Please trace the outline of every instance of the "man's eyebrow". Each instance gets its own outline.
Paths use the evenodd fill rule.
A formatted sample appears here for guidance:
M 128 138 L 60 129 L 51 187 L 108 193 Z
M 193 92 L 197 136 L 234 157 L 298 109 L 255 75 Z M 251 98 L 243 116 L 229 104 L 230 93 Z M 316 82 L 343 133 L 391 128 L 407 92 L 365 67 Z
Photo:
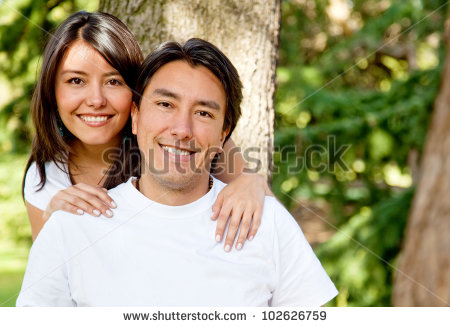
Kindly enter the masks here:
M 218 103 L 215 101 L 210 101 L 202 100 L 197 102 L 198 105 L 204 106 L 214 110 L 220 111 L 220 107 Z
M 177 94 L 169 90 L 158 88 L 160 89 L 155 89 L 152 94 L 156 94 L 173 98 L 176 100 L 180 100 L 181 97 Z M 195 103 L 198 105 L 210 108 L 211 109 L 219 111 L 221 109 L 220 108 L 219 104 L 215 101 L 204 100 L 200 100 Z
M 175 99 L 178 100 L 180 99 L 180 96 L 176 94 L 169 90 L 165 89 L 155 89 L 153 92 L 153 94 L 155 94 L 170 97 Z

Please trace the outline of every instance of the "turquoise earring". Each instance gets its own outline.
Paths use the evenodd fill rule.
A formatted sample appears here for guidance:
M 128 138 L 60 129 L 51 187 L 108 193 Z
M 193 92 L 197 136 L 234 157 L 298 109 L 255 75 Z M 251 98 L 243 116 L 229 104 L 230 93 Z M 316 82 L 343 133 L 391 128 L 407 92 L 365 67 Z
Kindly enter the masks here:
M 61 137 L 64 137 L 63 126 L 63 124 L 60 117 L 59 118 L 59 114 L 57 120 L 58 127 Z

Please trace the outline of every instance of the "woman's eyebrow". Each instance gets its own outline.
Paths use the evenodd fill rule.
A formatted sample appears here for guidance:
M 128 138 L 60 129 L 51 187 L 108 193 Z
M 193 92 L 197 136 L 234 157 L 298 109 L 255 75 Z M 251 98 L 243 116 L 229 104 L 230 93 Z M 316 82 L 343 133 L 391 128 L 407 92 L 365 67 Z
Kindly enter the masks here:
M 84 71 L 72 69 L 67 69 L 69 70 L 64 70 L 60 73 L 63 74 L 73 74 L 84 75 L 88 75 L 88 73 Z M 113 70 L 111 71 L 106 72 L 102 75 L 107 76 L 114 76 L 118 75 L 121 76 L 121 75 L 117 70 Z
M 63 74 L 72 74 L 87 75 L 87 73 L 83 71 L 77 70 L 72 70 L 68 69 L 70 70 L 64 70 L 60 73 Z
M 122 75 L 118 72 L 120 71 L 114 70 L 112 71 L 106 72 L 106 73 L 102 75 L 107 76 L 114 76 L 118 75 L 120 76 Z

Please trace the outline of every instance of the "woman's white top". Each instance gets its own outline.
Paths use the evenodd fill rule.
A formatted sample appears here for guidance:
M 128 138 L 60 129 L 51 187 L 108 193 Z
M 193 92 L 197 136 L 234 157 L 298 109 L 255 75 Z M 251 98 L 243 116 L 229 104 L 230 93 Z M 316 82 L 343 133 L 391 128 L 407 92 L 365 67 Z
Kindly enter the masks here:
M 50 201 L 56 193 L 73 185 L 67 172 L 68 170 L 67 165 L 61 165 L 61 169 L 53 162 L 48 162 L 45 164 L 46 182 L 44 186 L 41 190 L 38 190 L 40 186 L 40 177 L 36 162 L 33 162 L 26 173 L 24 189 L 24 197 L 27 202 L 38 209 L 45 211 Z

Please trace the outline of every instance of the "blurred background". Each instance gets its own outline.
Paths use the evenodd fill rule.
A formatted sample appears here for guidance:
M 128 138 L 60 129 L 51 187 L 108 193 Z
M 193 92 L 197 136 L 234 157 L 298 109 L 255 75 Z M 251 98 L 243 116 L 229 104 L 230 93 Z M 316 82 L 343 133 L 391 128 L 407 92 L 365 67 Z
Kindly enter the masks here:
M 433 105 L 438 91 L 445 55 L 443 37 L 444 23 L 447 13 L 446 1 L 434 0 L 351 0 L 283 0 L 279 57 L 277 74 L 276 113 L 273 191 L 298 220 L 308 239 L 341 293 L 329 305 L 346 306 L 391 306 L 393 277 L 418 176 L 418 171 Z M 30 229 L 21 194 L 21 183 L 33 133 L 29 112 L 29 105 L 46 34 L 72 13 L 79 10 L 95 11 L 98 7 L 98 1 L 76 0 L 17 0 L 0 6 L 0 306 L 13 306 L 20 289 L 31 240 Z M 331 169 L 321 169 L 330 166 L 330 160 L 337 160 Z M 307 157 L 308 149 L 317 154 Z M 326 148 L 326 153 L 312 150 Z

